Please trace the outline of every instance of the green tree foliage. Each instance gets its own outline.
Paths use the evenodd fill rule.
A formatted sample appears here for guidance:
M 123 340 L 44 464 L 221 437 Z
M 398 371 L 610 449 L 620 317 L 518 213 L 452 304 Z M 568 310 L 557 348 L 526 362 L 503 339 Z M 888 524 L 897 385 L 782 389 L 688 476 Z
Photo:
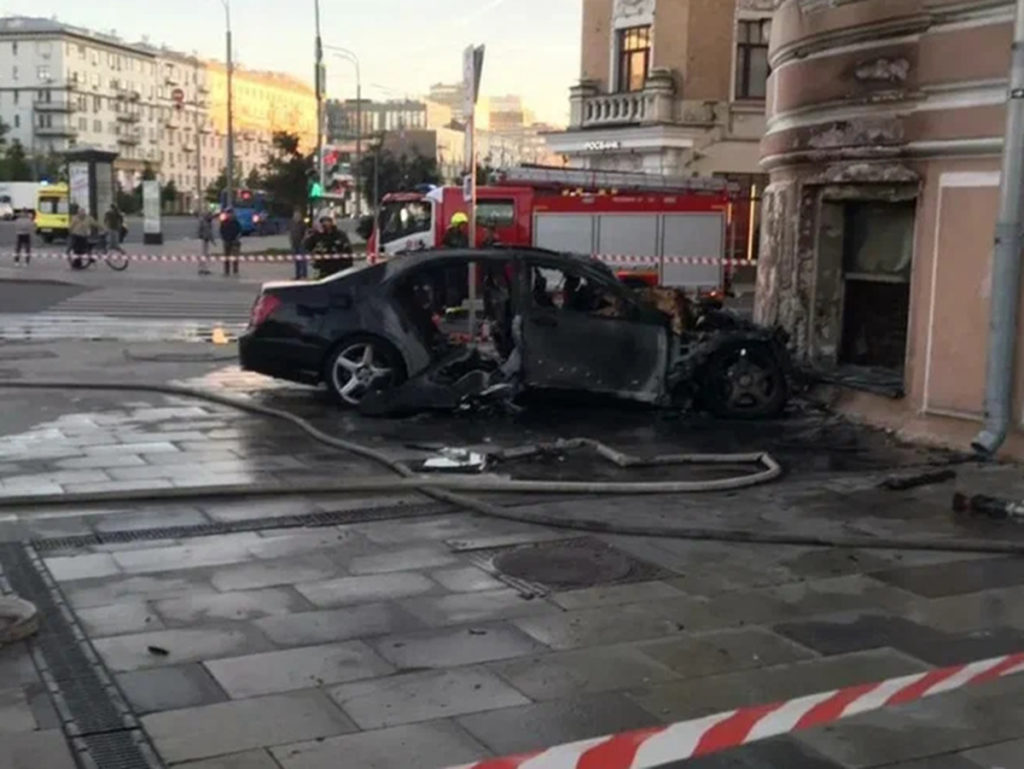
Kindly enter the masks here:
M 396 156 L 388 150 L 372 146 L 369 151 L 363 155 L 358 169 L 363 189 L 372 206 L 377 202 L 373 200 L 375 175 L 375 164 L 379 165 L 377 172 L 379 184 L 378 190 L 380 197 L 393 192 L 408 191 L 421 184 L 439 184 L 440 176 L 436 161 L 415 152 L 410 155 L 404 154 Z
M 166 183 L 161 189 L 161 202 L 165 205 L 172 205 L 177 201 L 178 191 L 174 181 L 172 180 Z
M 262 189 L 264 180 L 262 176 L 261 176 L 259 168 L 254 167 L 246 177 L 246 186 L 250 189 Z
M 0 162 L 0 178 L 6 181 L 28 181 L 33 180 L 34 176 L 32 168 L 22 144 L 16 139 L 7 144 Z
M 215 203 L 219 203 L 221 194 L 227 185 L 227 172 L 226 168 L 222 168 L 218 176 L 207 188 L 205 192 L 205 197 L 208 202 Z M 234 189 L 239 189 L 242 185 L 241 176 L 236 164 L 234 184 Z
M 305 207 L 307 200 L 308 186 L 315 173 L 313 154 L 304 154 L 300 151 L 298 135 L 290 132 L 275 132 L 272 139 L 272 153 L 262 168 L 262 187 L 268 194 L 275 213 L 286 215 L 296 208 Z

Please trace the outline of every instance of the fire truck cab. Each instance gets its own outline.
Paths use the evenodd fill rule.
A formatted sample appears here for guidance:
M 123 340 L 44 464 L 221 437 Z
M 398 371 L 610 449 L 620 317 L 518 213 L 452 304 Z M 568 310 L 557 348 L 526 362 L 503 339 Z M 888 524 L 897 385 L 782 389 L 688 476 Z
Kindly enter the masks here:
M 614 267 L 623 279 L 649 284 L 703 290 L 723 288 L 727 280 L 726 249 L 732 218 L 732 190 L 726 181 L 712 178 L 669 178 L 641 174 L 538 167 L 519 167 L 500 172 L 490 185 L 477 187 L 476 244 L 495 241 L 504 245 L 525 245 L 565 252 L 591 255 Z M 384 196 L 369 245 L 370 252 L 388 255 L 440 246 L 450 219 L 457 212 L 468 213 L 468 204 L 460 187 L 437 187 L 424 192 L 395 193 Z

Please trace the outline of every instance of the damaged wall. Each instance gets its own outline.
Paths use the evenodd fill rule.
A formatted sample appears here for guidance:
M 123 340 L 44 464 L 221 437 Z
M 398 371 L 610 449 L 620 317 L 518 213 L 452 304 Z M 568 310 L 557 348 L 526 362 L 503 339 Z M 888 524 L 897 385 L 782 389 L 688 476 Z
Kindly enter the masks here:
M 981 410 L 979 371 L 987 341 L 987 281 L 991 236 L 992 169 L 998 167 L 1005 118 L 1004 85 L 1009 65 L 1013 2 L 996 0 L 957 3 L 928 0 L 782 0 L 773 22 L 768 129 L 761 143 L 762 164 L 772 179 L 764 198 L 761 251 L 755 314 L 759 321 L 780 324 L 790 332 L 796 359 L 827 368 L 844 358 L 844 302 L 857 295 L 843 288 L 858 267 L 849 265 L 851 221 L 864 228 L 864 208 L 907 212 L 882 221 L 883 228 L 904 220 L 904 235 L 895 230 L 859 239 L 859 258 L 867 246 L 890 258 L 905 249 L 910 264 L 896 274 L 882 274 L 878 286 L 903 284 L 907 320 L 902 405 L 908 415 L 931 414 L 976 419 Z M 970 374 L 951 376 L 960 358 L 969 360 Z M 890 407 L 877 411 L 890 421 L 897 412 Z M 1020 366 L 1021 389 L 1024 394 L 1024 366 Z

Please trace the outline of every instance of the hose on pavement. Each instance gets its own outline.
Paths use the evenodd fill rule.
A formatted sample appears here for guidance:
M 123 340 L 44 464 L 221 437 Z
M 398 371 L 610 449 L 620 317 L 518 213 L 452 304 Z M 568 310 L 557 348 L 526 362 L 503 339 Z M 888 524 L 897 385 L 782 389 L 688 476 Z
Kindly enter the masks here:
M 308 484 L 298 491 L 303 494 L 357 491 L 390 491 L 400 488 L 414 489 L 431 498 L 471 510 L 485 516 L 529 524 L 596 533 L 739 543 L 843 548 L 981 553 L 1024 554 L 1024 543 L 969 539 L 943 540 L 915 537 L 874 537 L 862 535 L 822 535 L 670 525 L 653 526 L 579 518 L 558 517 L 539 512 L 506 508 L 455 492 L 459 491 L 588 494 L 618 494 L 703 492 L 745 488 L 780 477 L 782 469 L 768 453 L 689 455 L 669 455 L 648 459 L 631 457 L 590 439 L 574 439 L 550 444 L 558 449 L 589 446 L 622 467 L 687 463 L 700 464 L 729 464 L 760 462 L 766 469 L 756 473 L 729 478 L 698 481 L 613 482 L 513 480 L 488 476 L 421 477 L 405 464 L 369 446 L 327 434 L 303 418 L 287 411 L 237 398 L 178 385 L 72 382 L 53 380 L 0 380 L 0 389 L 33 389 L 144 392 L 196 399 L 289 422 L 320 443 L 364 457 L 402 476 L 401 480 L 354 479 L 338 484 Z M 80 504 L 99 501 L 147 501 L 197 496 L 196 489 L 150 489 L 139 492 L 107 492 L 15 498 L 0 500 L 0 507 L 29 504 Z M 206 497 L 244 495 L 285 496 L 291 493 L 286 489 L 242 485 L 204 488 L 198 493 Z

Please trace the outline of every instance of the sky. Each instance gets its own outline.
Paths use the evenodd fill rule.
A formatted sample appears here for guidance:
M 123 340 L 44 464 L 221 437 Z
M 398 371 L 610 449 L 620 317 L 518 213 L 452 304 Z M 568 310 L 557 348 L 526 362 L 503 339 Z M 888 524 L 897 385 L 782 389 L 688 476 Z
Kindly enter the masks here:
M 486 44 L 481 95 L 519 94 L 540 120 L 564 124 L 568 117 L 568 89 L 579 76 L 582 0 L 321 0 L 321 30 L 325 44 L 350 48 L 360 58 L 364 98 L 397 98 L 424 94 L 432 83 L 460 81 L 462 51 L 468 44 Z M 106 0 L 97 3 L 78 0 L 0 0 L 2 15 L 39 16 L 41 7 L 60 21 L 100 31 L 112 31 L 131 42 L 148 36 L 149 42 L 211 57 L 225 57 L 223 0 Z M 249 68 L 287 71 L 313 81 L 314 0 L 230 0 L 235 58 Z M 346 98 L 355 95 L 354 68 L 346 61 L 328 56 L 328 96 Z

